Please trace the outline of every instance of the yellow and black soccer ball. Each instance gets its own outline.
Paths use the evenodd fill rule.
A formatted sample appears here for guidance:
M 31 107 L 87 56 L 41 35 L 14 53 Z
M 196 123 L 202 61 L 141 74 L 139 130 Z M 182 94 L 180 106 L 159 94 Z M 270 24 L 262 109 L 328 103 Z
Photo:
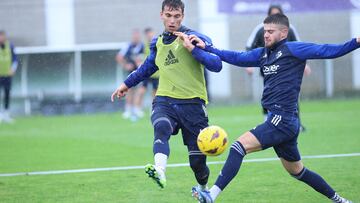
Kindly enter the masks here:
M 201 152 L 206 155 L 211 156 L 217 156 L 223 153 L 226 148 L 228 144 L 228 138 L 227 134 L 224 129 L 218 126 L 209 126 L 203 129 L 199 134 L 197 140 L 197 144 Z

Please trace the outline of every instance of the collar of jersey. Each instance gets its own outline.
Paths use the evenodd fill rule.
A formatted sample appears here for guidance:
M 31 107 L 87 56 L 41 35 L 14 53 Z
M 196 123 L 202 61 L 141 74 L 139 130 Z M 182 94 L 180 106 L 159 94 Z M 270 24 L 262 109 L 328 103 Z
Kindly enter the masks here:
M 164 44 L 170 44 L 178 37 L 176 36 L 172 33 L 165 31 L 162 34 L 163 38 L 163 40 L 162 38 Z M 185 26 L 182 25 L 178 30 L 180 32 L 186 32 L 190 30 L 190 29 Z
M 287 42 L 287 39 L 284 39 L 274 44 L 272 47 L 268 48 L 269 51 L 273 51 L 277 49 L 278 47 Z

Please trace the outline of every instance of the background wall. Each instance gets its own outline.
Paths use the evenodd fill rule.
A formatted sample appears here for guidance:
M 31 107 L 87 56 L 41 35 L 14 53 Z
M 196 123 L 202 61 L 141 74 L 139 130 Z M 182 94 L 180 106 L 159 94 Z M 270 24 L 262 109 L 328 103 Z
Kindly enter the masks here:
M 27 71 L 29 94 L 68 95 L 73 93 L 72 83 L 75 83 L 72 71 L 75 65 L 73 48 L 78 45 L 89 44 L 94 44 L 100 48 L 103 44 L 124 42 L 129 41 L 133 29 L 143 29 L 150 26 L 159 34 L 164 30 L 160 17 L 161 4 L 162 0 L 109 0 L 105 2 L 101 0 L 69 0 L 73 8 L 74 44 L 68 47 L 70 52 L 27 54 L 23 52 L 19 55 L 20 65 L 17 74 L 14 79 L 14 90 L 12 94 L 16 97 L 21 95 L 22 88 L 23 66 L 27 66 Z M 1 0 L 0 5 L 0 29 L 6 30 L 9 38 L 19 49 L 26 47 L 42 46 L 51 49 L 48 45 L 47 38 L 51 34 L 47 29 L 46 24 L 49 19 L 46 13 L 46 3 L 57 1 L 61 7 L 61 0 Z M 333 11 L 325 12 L 288 13 L 291 23 L 296 27 L 302 41 L 306 41 L 318 43 L 341 43 L 351 38 L 350 11 Z M 82 53 L 81 72 L 82 76 L 81 87 L 83 94 L 96 96 L 100 93 L 107 96 L 117 85 L 118 68 L 114 60 L 117 51 L 120 47 L 114 49 L 101 51 L 101 50 Z M 219 89 L 211 89 L 214 101 L 218 100 L 234 103 L 249 101 L 259 101 L 262 83 L 261 78 L 248 75 L 244 69 L 229 66 L 226 80 L 230 80 L 230 85 L 222 88 L 230 87 L 230 93 L 224 98 L 217 98 L 216 94 Z M 227 34 L 218 37 L 225 39 L 229 42 L 227 48 L 235 50 L 244 50 L 246 42 L 254 27 L 263 21 L 265 14 L 253 15 L 220 14 L 225 20 L 218 19 L 217 15 L 212 19 L 226 24 Z M 348 96 L 359 95 L 359 91 L 353 87 L 353 68 L 352 55 L 350 54 L 344 57 L 333 60 L 334 70 L 334 96 Z M 325 97 L 326 93 L 325 60 L 314 60 L 308 62 L 312 69 L 312 74 L 304 78 L 301 98 L 318 98 Z M 197 0 L 185 0 L 185 16 L 184 25 L 200 31 L 202 22 L 210 23 L 211 18 L 204 21 L 202 16 L 210 11 L 203 7 L 205 1 Z M 215 83 L 221 89 L 224 79 L 212 79 L 208 82 Z M 259 93 L 254 92 L 255 85 L 259 87 Z M 214 24 L 213 30 L 222 29 Z M 212 36 L 212 31 L 204 34 Z

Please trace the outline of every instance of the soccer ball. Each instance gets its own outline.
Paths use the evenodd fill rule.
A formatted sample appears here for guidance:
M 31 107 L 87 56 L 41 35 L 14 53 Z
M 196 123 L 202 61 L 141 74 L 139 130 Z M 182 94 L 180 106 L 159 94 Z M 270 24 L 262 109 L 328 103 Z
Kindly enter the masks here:
M 228 141 L 227 134 L 224 129 L 218 126 L 209 126 L 200 131 L 197 140 L 197 144 L 201 152 L 206 155 L 211 156 L 216 156 L 222 154 L 226 148 L 228 144 Z

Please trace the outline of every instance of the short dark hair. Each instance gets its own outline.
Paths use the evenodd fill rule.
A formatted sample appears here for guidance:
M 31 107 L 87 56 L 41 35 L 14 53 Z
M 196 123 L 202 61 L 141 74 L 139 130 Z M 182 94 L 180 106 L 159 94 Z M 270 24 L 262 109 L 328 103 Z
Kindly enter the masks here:
M 267 12 L 268 16 L 270 16 L 272 10 L 274 9 L 278 9 L 282 15 L 283 13 L 284 15 L 281 5 L 279 5 L 273 4 L 272 6 L 271 4 L 268 10 L 268 14 Z
M 275 15 L 271 15 L 267 17 L 266 18 L 263 22 L 265 24 L 277 24 L 287 26 L 285 27 L 289 28 L 289 20 L 287 16 L 283 14 L 273 14 Z
M 182 13 L 184 13 L 185 6 L 183 2 L 180 0 L 164 0 L 162 4 L 162 10 L 163 12 L 166 6 L 167 6 L 171 9 L 169 10 L 174 10 L 181 9 Z
M 153 31 L 154 30 L 150 27 L 146 27 L 144 30 L 144 32 L 145 34 Z

